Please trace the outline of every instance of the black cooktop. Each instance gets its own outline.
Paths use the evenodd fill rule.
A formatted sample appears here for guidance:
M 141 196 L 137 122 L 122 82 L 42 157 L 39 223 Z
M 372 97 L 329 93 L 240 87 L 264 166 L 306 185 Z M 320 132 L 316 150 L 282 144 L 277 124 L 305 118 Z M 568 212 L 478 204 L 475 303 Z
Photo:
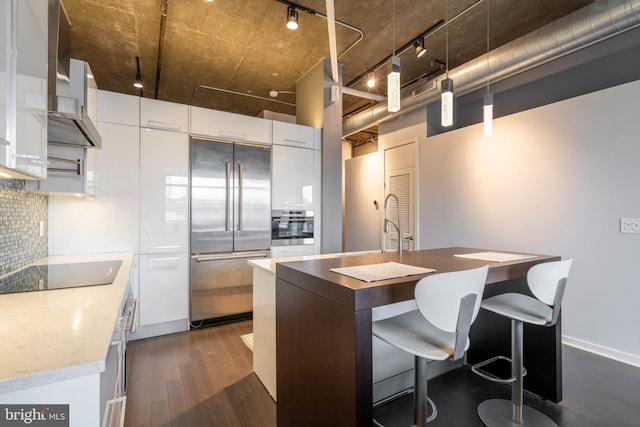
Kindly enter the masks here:
M 111 284 L 123 261 L 97 261 L 90 262 L 38 265 L 29 266 L 10 275 L 0 279 L 0 294 L 47 290 L 102 285 Z

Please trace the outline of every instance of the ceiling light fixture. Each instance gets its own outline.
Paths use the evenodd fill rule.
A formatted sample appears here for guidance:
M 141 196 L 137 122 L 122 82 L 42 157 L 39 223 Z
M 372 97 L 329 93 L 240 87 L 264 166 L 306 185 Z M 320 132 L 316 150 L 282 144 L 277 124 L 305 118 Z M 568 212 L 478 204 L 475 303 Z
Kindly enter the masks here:
M 366 84 L 367 84 L 367 87 L 372 88 L 374 88 L 376 85 L 375 72 L 370 72 L 372 73 L 369 73 Z
M 298 28 L 299 27 L 298 20 L 298 14 L 297 10 L 293 7 L 292 6 L 288 6 L 287 15 L 287 20 L 286 25 L 288 29 L 294 30 Z
M 423 56 L 426 52 L 426 51 L 424 43 L 424 39 L 425 38 L 421 37 L 420 38 L 416 40 L 414 44 L 416 57 L 419 58 Z
M 446 127 L 453 125 L 453 80 L 448 77 L 449 65 L 448 39 L 449 31 L 448 26 L 449 22 L 448 1 L 447 4 L 447 18 L 445 31 L 446 49 L 446 58 L 445 62 L 446 66 L 445 78 L 441 82 L 441 126 Z
M 388 110 L 390 112 L 396 112 L 400 110 L 400 58 L 395 55 L 395 0 L 392 3 L 392 35 L 393 51 L 390 63 L 389 64 L 389 72 L 387 78 L 387 88 Z
M 489 0 L 487 0 L 487 41 L 486 39 L 487 47 L 487 69 L 486 86 L 487 90 L 484 95 L 483 104 L 483 132 L 484 136 L 492 136 L 493 130 L 493 95 L 490 91 L 489 84 Z

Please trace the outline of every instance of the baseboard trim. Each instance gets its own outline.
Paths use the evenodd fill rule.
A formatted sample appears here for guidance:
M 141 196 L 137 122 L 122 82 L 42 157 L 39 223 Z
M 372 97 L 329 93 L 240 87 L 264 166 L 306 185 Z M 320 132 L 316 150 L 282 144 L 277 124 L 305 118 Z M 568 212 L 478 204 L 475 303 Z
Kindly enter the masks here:
M 131 334 L 127 333 L 127 340 L 139 340 L 169 334 L 181 332 L 189 330 L 188 318 L 156 324 L 143 326 L 138 326 L 135 333 Z
M 620 351 L 582 340 L 564 335 L 562 337 L 562 343 L 586 351 L 633 366 L 640 368 L 640 356 L 638 356 Z

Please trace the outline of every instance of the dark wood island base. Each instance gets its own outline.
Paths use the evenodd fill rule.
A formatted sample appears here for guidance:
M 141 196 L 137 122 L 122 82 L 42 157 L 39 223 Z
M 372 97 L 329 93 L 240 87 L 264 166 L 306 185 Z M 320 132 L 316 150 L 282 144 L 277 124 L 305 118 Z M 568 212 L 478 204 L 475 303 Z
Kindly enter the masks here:
M 475 268 L 484 265 L 490 265 L 484 297 L 506 292 L 525 292 L 527 269 L 538 263 L 559 260 L 558 256 L 541 255 L 525 260 L 498 263 L 453 257 L 452 255 L 487 251 L 483 249 L 455 247 L 439 249 L 321 259 L 283 263 L 276 266 L 276 315 L 277 425 L 281 427 L 296 427 L 302 425 L 327 426 L 372 426 L 372 308 L 411 299 L 416 282 L 423 276 L 414 276 L 368 283 L 332 272 L 331 268 L 394 262 L 436 269 L 437 273 Z M 524 360 L 528 373 L 525 379 L 525 389 L 554 402 L 562 400 L 562 383 L 561 330 L 559 321 L 555 327 L 525 329 Z M 467 356 L 468 362 L 472 364 L 499 354 L 508 356 L 510 351 L 509 322 L 482 311 L 471 330 L 471 346 Z

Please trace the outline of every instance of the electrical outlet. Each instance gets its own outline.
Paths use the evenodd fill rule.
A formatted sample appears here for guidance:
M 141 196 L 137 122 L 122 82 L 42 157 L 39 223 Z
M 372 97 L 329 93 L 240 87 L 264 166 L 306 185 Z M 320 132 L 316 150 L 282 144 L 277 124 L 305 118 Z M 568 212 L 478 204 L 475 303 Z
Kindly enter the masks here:
M 620 233 L 640 233 L 640 218 L 620 218 Z

